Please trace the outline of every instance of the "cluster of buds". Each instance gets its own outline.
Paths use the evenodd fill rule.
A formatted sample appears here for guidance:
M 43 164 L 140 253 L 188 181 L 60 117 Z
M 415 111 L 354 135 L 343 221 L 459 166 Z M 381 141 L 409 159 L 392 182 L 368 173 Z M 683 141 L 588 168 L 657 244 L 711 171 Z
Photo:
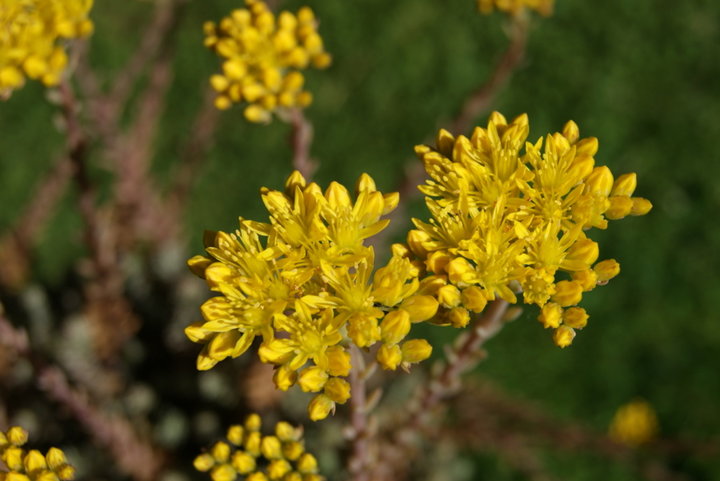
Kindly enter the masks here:
M 57 448 L 50 448 L 45 455 L 34 449 L 26 451 L 23 447 L 28 439 L 28 433 L 20 427 L 10 427 L 6 433 L 0 432 L 0 458 L 6 467 L 7 471 L 0 470 L 0 481 L 66 481 L 74 479 L 75 470 L 67 461 L 63 451 Z
M 285 422 L 278 422 L 275 427 L 275 434 L 263 436 L 260 431 L 261 427 L 261 417 L 256 414 L 250 414 L 242 425 L 231 426 L 227 432 L 227 442 L 221 441 L 214 444 L 207 453 L 202 454 L 195 458 L 194 467 L 201 472 L 209 472 L 212 481 L 233 481 L 239 478 L 248 481 L 321 481 L 325 478 L 317 474 L 318 468 L 316 457 L 305 451 L 302 436 L 302 428 L 296 428 Z
M 0 97 L 6 97 L 14 90 L 23 86 L 27 78 L 39 80 L 47 86 L 54 86 L 59 82 L 69 59 L 60 41 L 89 35 L 93 29 L 93 23 L 87 18 L 93 0 L 0 0 L 0 79 Z
M 384 194 L 378 191 L 372 178 L 365 174 L 359 178 L 354 201 L 345 186 L 334 182 L 324 191 L 295 172 L 287 179 L 285 192 L 263 188 L 262 199 L 270 214 L 269 224 L 242 219 L 236 233 L 212 232 L 205 237 L 208 256 L 195 256 L 188 262 L 192 270 L 207 281 L 209 287 L 220 295 L 205 302 L 201 308 L 204 320 L 188 326 L 184 332 L 192 341 L 205 344 L 197 363 L 199 369 L 208 369 L 229 356 L 236 357 L 244 353 L 258 335 L 264 339 L 258 350 L 260 361 L 276 366 L 274 381 L 279 389 L 286 390 L 297 383 L 305 392 L 318 392 L 309 405 L 309 417 L 314 420 L 325 418 L 350 397 L 350 385 L 346 379 L 351 369 L 351 345 L 368 350 L 377 344 L 376 359 L 384 369 L 406 368 L 429 357 L 433 349 L 425 339 L 406 340 L 413 324 L 430 319 L 436 314 L 439 302 L 419 282 L 420 267 L 407 258 L 408 250 L 397 247 L 388 263 L 374 272 L 374 251 L 364 240 L 385 228 L 390 220 L 380 218 L 397 207 L 398 193 Z
M 312 66 L 322 69 L 330 65 L 331 57 L 324 49 L 323 42 L 316 29 L 317 23 L 313 11 L 307 7 L 301 8 L 296 15 L 285 10 L 276 17 L 261 0 L 246 0 L 247 8 L 235 10 L 217 24 L 208 21 L 204 26 L 206 46 L 212 49 L 224 60 L 221 74 L 213 75 L 209 81 L 218 94 L 214 103 L 218 109 L 227 109 L 234 103 L 246 102 L 245 117 L 252 122 L 269 122 L 273 112 L 283 109 L 307 107 L 312 101 L 311 93 L 303 89 L 305 76 L 299 71 Z
M 498 297 L 515 304 L 521 291 L 524 303 L 541 307 L 540 321 L 545 327 L 554 329 L 554 342 L 561 347 L 569 346 L 577 330 L 585 327 L 589 315 L 578 305 L 584 293 L 604 284 L 619 273 L 619 264 L 613 259 L 597 262 L 600 246 L 585 234 L 591 228 L 606 229 L 609 221 L 647 213 L 653 205 L 646 199 L 632 196 L 636 186 L 636 174 L 624 174 L 616 179 L 606 166 L 595 166 L 594 156 L 598 148 L 597 138 L 581 138 L 576 123 L 568 122 L 561 133 L 554 133 L 534 143 L 526 142 L 529 131 L 528 117 L 523 114 L 509 123 L 497 111 L 491 115 L 487 128 L 477 127 L 471 137 L 455 136 L 444 130 L 439 131 L 436 148 L 422 145 L 415 148 L 430 178 L 420 189 L 426 196 L 426 203 L 433 217 L 428 223 L 413 218 L 416 229 L 409 232 L 406 242 L 415 259 L 423 261 L 426 292 L 432 291 L 441 306 L 437 321 L 459 327 L 466 325 L 472 312 L 482 312 L 487 302 Z

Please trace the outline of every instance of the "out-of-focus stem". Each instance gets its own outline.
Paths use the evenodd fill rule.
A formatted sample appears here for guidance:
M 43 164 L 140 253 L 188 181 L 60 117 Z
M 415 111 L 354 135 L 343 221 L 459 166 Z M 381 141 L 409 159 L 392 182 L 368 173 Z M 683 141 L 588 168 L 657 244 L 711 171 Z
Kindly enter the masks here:
M 363 354 L 356 345 L 350 344 L 352 368 L 349 376 L 351 388 L 350 408 L 351 440 L 352 445 L 351 452 L 348 462 L 348 469 L 351 481 L 370 481 L 370 475 L 371 453 L 370 451 L 371 433 L 368 420 L 367 389 L 365 375 L 365 364 Z
M 294 169 L 299 171 L 306 179 L 310 179 L 315 171 L 317 166 L 310 157 L 310 153 L 313 137 L 313 127 L 310 121 L 304 115 L 302 109 L 298 108 L 292 110 L 289 117 L 289 121 L 292 126 L 292 134 L 291 143 L 293 151 L 293 155 L 292 164 Z

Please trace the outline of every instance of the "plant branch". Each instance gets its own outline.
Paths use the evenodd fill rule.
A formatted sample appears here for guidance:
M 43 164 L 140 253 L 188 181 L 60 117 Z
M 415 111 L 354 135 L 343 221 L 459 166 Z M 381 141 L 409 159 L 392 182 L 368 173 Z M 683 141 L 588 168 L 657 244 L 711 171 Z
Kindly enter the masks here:
M 312 124 L 305 116 L 301 108 L 296 108 L 291 111 L 288 120 L 292 127 L 292 133 L 291 142 L 293 153 L 292 165 L 294 169 L 299 171 L 306 179 L 310 179 L 317 168 L 316 163 L 310 158 L 310 153 L 313 137 L 313 128 Z
M 359 348 L 351 343 L 351 356 L 352 368 L 350 374 L 351 396 L 350 400 L 351 452 L 348 462 L 348 469 L 351 481 L 370 481 L 370 468 L 372 464 L 371 445 L 372 432 L 369 428 L 368 414 L 367 389 L 365 375 L 365 363 L 363 355 Z

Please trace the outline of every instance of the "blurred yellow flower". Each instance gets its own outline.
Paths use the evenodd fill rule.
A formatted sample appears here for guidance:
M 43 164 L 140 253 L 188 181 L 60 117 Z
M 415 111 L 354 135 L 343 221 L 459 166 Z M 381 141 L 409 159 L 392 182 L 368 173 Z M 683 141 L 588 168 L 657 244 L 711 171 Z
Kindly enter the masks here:
M 227 441 L 218 441 L 207 452 L 195 457 L 194 466 L 200 472 L 209 472 L 212 481 L 234 481 L 239 475 L 247 480 L 320 481 L 326 479 L 317 473 L 318 467 L 315 456 L 305 451 L 302 428 L 293 426 L 286 422 L 280 422 L 275 425 L 274 435 L 262 435 L 260 431 L 261 427 L 261 418 L 256 414 L 250 414 L 243 425 L 230 426 L 227 433 Z
M 23 448 L 28 439 L 28 433 L 20 427 L 16 426 L 0 433 L 0 457 L 7 470 L 0 469 L 0 479 L 7 481 L 46 481 L 57 480 L 66 481 L 74 479 L 75 469 L 67 461 L 63 451 L 57 448 L 50 448 L 45 455 L 34 449 L 27 450 Z
M 321 69 L 328 67 L 332 59 L 324 49 L 323 42 L 316 29 L 318 24 L 310 7 L 303 7 L 295 14 L 284 10 L 276 17 L 261 0 L 245 0 L 247 8 L 237 9 L 217 24 L 209 21 L 204 25 L 205 45 L 213 50 L 223 59 L 222 73 L 211 76 L 210 83 L 218 93 L 214 104 L 220 109 L 228 109 L 233 103 L 246 102 L 245 117 L 252 122 L 270 122 L 272 113 L 281 109 L 305 107 L 313 101 L 310 92 L 303 90 L 304 76 L 300 71 L 311 66 Z
M 513 15 L 517 15 L 525 9 L 534 10 L 545 16 L 552 14 L 554 0 L 477 0 L 479 10 L 484 14 L 491 14 L 495 9 Z
M 90 35 L 94 26 L 87 16 L 92 6 L 93 0 L 0 0 L 0 97 L 6 97 L 15 89 L 22 87 L 27 78 L 40 80 L 47 86 L 57 85 L 69 60 L 61 41 Z
M 598 143 L 596 138 L 581 139 L 576 123 L 568 122 L 561 133 L 554 133 L 533 143 L 527 142 L 529 131 L 528 117 L 524 114 L 509 122 L 496 111 L 490 117 L 487 128 L 477 127 L 470 138 L 462 136 L 455 137 L 445 130 L 439 132 L 435 148 L 422 145 L 415 148 L 430 178 L 420 189 L 426 196 L 426 203 L 432 216 L 429 222 L 413 219 L 416 229 L 408 234 L 407 245 L 425 272 L 421 273 L 421 292 L 435 296 L 441 307 L 436 322 L 462 327 L 469 321 L 469 311 L 481 312 L 488 301 L 499 298 L 515 304 L 520 293 L 525 304 L 535 304 L 542 309 L 538 320 L 547 328 L 554 329 L 554 341 L 560 348 L 571 344 L 576 330 L 585 327 L 589 315 L 578 305 L 584 293 L 606 283 L 621 270 L 613 258 L 599 262 L 599 245 L 585 234 L 590 228 L 606 229 L 609 220 L 647 213 L 652 206 L 648 200 L 632 196 L 636 186 L 636 174 L 626 174 L 615 179 L 607 166 L 594 166 Z
M 653 408 L 647 401 L 641 400 L 635 400 L 619 407 L 614 416 L 610 425 L 609 432 L 610 437 L 618 442 L 632 446 L 637 446 L 646 443 L 651 440 L 657 435 L 659 428 L 657 416 Z

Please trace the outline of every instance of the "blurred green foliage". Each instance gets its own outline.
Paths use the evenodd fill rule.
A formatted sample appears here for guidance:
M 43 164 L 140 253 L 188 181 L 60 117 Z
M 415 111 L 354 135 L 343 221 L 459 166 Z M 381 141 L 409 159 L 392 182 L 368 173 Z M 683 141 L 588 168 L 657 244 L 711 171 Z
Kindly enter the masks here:
M 581 420 L 603 431 L 617 406 L 642 395 L 657 408 L 663 437 L 702 440 L 717 436 L 720 431 L 720 222 L 720 165 L 717 147 L 720 131 L 720 4 L 714 1 L 626 0 L 558 0 L 554 17 L 533 19 L 526 59 L 492 106 L 509 117 L 528 112 L 532 141 L 574 119 L 584 135 L 601 139 L 597 162 L 608 165 L 615 174 L 638 172 L 638 194 L 651 199 L 655 207 L 649 215 L 613 223 L 607 232 L 600 233 L 601 256 L 618 258 L 623 270 L 618 278 L 584 298 L 591 321 L 569 349 L 556 349 L 530 309 L 487 346 L 491 357 L 477 369 L 519 397 L 537 401 L 558 417 Z M 316 99 L 306 113 L 316 126 L 312 155 L 321 163 L 316 179 L 324 184 L 334 179 L 351 185 L 362 171 L 370 173 L 384 191 L 397 186 L 406 163 L 413 160 L 413 146 L 431 139 L 438 127 L 456 115 L 464 98 L 484 81 L 507 44 L 503 15 L 479 16 L 472 0 L 445 2 L 425 0 L 308 1 L 321 21 L 320 31 L 335 62 L 328 71 L 308 73 L 307 82 Z M 238 215 L 262 220 L 265 214 L 257 191 L 261 186 L 280 187 L 290 170 L 289 127 L 277 121 L 269 126 L 248 125 L 237 108 L 223 114 L 218 135 L 195 186 L 186 219 L 190 251 L 200 253 L 202 229 L 233 229 Z M 53 126 L 54 112 L 38 85 L 28 85 L 0 107 L 0 228 L 8 228 L 32 194 L 32 188 L 60 151 L 62 137 Z M 201 21 L 219 18 L 241 2 L 224 0 L 188 2 L 180 29 L 174 79 L 158 142 L 154 170 L 161 184 L 171 176 L 209 76 L 219 67 L 216 58 L 202 47 Z M 136 26 L 146 20 L 152 5 L 142 2 L 97 2 L 93 16 L 97 24 L 90 56 L 108 82 L 127 59 L 138 40 Z M 81 255 L 79 221 L 72 195 L 67 195 L 38 246 L 37 280 L 55 285 Z M 570 460 L 551 455 L 550 465 L 559 477 L 578 480 L 634 479 L 620 468 L 586 456 Z M 694 479 L 715 479 L 720 472 L 720 462 L 678 459 L 676 465 Z M 496 480 L 519 479 L 488 457 L 478 458 L 476 468 Z M 282 8 L 296 9 L 302 2 L 281 1 Z M 108 175 L 97 165 L 92 173 L 101 181 Z

